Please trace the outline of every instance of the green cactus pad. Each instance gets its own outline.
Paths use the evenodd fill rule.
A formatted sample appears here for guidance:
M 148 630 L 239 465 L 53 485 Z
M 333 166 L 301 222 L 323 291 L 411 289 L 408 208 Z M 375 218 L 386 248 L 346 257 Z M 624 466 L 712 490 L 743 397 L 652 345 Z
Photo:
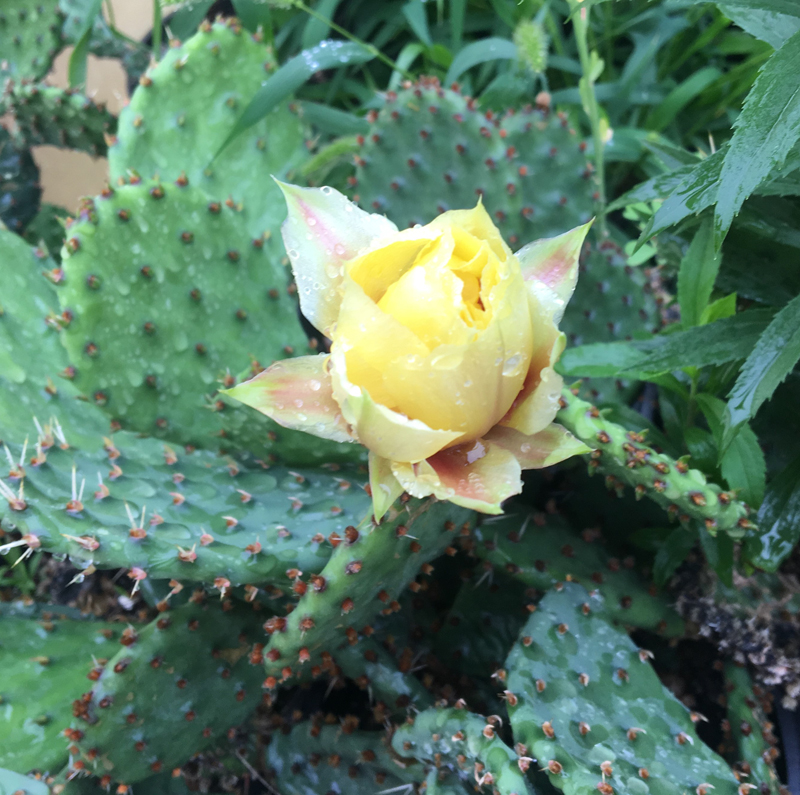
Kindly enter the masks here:
M 345 642 L 356 642 L 359 634 L 380 613 L 390 614 L 400 607 L 397 597 L 415 577 L 423 565 L 440 554 L 450 545 L 458 528 L 469 530 L 474 521 L 474 513 L 446 502 L 429 499 L 397 503 L 377 527 L 370 513 L 357 527 L 349 528 L 322 571 L 304 583 L 305 592 L 290 615 L 273 626 L 270 642 L 265 650 L 265 663 L 270 687 L 312 669 Z
M 199 450 L 192 454 L 179 453 L 155 441 L 121 433 L 110 439 L 97 438 L 97 450 L 63 447 L 53 427 L 43 426 L 41 453 L 34 449 L 38 430 L 31 424 L 29 451 L 47 460 L 24 465 L 25 481 L 6 477 L 4 506 L 0 510 L 3 528 L 21 531 L 33 547 L 69 556 L 76 567 L 127 568 L 150 578 L 223 583 L 222 588 L 246 584 L 291 588 L 286 570 L 319 572 L 331 555 L 330 534 L 343 534 L 348 525 L 358 522 L 371 505 L 356 472 L 287 471 L 283 468 L 249 470 Z M 6 437 L 6 446 L 15 462 L 21 457 L 21 445 L 11 445 Z M 23 504 L 7 499 L 10 493 L 17 494 L 23 486 Z
M 547 773 L 552 784 L 569 795 L 646 795 L 650 793 L 682 795 L 702 787 L 719 795 L 736 795 L 738 783 L 724 760 L 708 748 L 695 732 L 691 713 L 661 683 L 648 660 L 649 652 L 639 649 L 622 629 L 615 627 L 601 596 L 575 583 L 562 584 L 545 596 L 523 629 L 505 664 L 506 698 L 515 742 L 520 743 Z
M 335 662 L 343 674 L 363 689 L 368 690 L 371 699 L 380 710 L 381 714 L 405 715 L 408 709 L 423 709 L 432 705 L 432 697 L 419 680 L 412 675 L 399 670 L 397 661 L 381 644 L 366 638 L 361 638 L 356 645 L 345 644 L 334 653 Z
M 0 246 L 7 269 L 4 275 L 0 319 L 0 439 L 22 441 L 35 429 L 32 418 L 37 417 L 44 423 L 54 413 L 58 414 L 60 423 L 75 445 L 98 439 L 109 426 L 100 409 L 76 401 L 77 392 L 70 382 L 58 377 L 68 364 L 65 351 L 60 343 L 55 323 L 57 299 L 53 286 L 43 274 L 57 274 L 54 262 L 40 252 L 33 249 L 20 237 L 8 231 L 0 230 Z
M 103 107 L 97 105 L 84 95 L 71 89 L 62 89 L 44 84 L 21 83 L 10 87 L 5 95 L 8 108 L 13 114 L 22 136 L 28 146 L 47 145 L 84 151 L 94 156 L 105 156 L 107 149 L 105 136 L 113 132 L 116 126 L 116 119 Z
M 228 199 L 241 206 L 244 226 L 251 237 L 261 236 L 267 230 L 273 235 L 264 242 L 265 255 L 274 266 L 285 256 L 277 231 L 286 214 L 285 203 L 271 176 L 283 178 L 307 156 L 300 119 L 290 111 L 286 102 L 279 104 L 268 116 L 246 130 L 217 155 L 241 114 L 276 65 L 273 51 L 241 28 L 235 19 L 213 24 L 203 23 L 198 33 L 180 47 L 170 49 L 156 65 L 151 67 L 141 78 L 128 106 L 120 114 L 116 143 L 109 149 L 109 164 L 112 181 L 129 178 L 132 171 L 144 178 L 157 176 L 166 182 L 182 178 L 220 202 Z
M 777 756 L 777 741 L 765 717 L 761 704 L 764 693 L 759 689 L 762 699 L 757 696 L 747 669 L 728 662 L 725 667 L 728 725 L 736 745 L 736 760 L 741 774 L 745 781 L 754 785 L 763 793 L 767 792 L 778 795 L 781 788 L 775 769 L 774 761 Z
M 0 83 L 5 83 L 7 78 L 22 79 L 40 79 L 48 72 L 55 56 L 61 46 L 61 34 L 62 18 L 59 11 L 59 0 L 4 0 L 0 10 L 0 52 L 2 56 L 0 67 Z
M 123 646 L 109 661 L 92 688 L 90 700 L 80 698 L 74 705 L 73 729 L 83 735 L 75 735 L 80 754 L 73 756 L 72 767 L 129 784 L 177 766 L 225 735 L 228 729 L 246 719 L 260 701 L 261 668 L 250 663 L 251 646 L 263 617 L 248 604 L 194 600 L 166 613 L 143 628 L 128 627 L 119 641 Z
M 0 126 L 0 222 L 13 231 L 21 233 L 30 220 L 35 216 L 38 210 L 41 193 L 39 182 L 39 170 L 30 153 L 16 136 L 12 137 L 4 127 Z
M 349 468 L 332 467 L 326 472 L 249 469 L 201 450 L 190 454 L 174 450 L 157 441 L 122 432 L 107 440 L 108 422 L 98 407 L 76 400 L 72 383 L 57 376 L 67 363 L 55 329 L 45 322 L 55 291 L 41 272 L 52 273 L 52 262 L 38 257 L 20 237 L 0 230 L 0 244 L 13 266 L 4 285 L 0 323 L 0 435 L 14 461 L 20 461 L 25 438 L 29 441 L 23 464 L 25 479 L 3 477 L 5 495 L 0 510 L 4 527 L 32 535 L 41 548 L 70 556 L 77 566 L 137 567 L 154 578 L 177 578 L 211 583 L 220 576 L 235 584 L 253 583 L 291 585 L 283 572 L 291 568 L 317 572 L 330 557 L 329 535 L 357 522 L 369 510 L 370 500 L 362 488 L 364 476 Z M 86 481 L 82 510 L 65 510 L 72 497 L 73 470 L 78 491 Z M 14 511 L 7 497 L 18 493 L 22 486 L 25 509 Z M 47 460 L 32 463 L 42 452 Z
M 91 621 L 73 621 L 49 618 L 45 612 L 39 619 L 12 617 L 4 615 L 0 621 L 0 663 L 3 673 L 3 681 L 0 685 L 0 706 L 5 726 L 3 743 L 0 747 L 0 765 L 25 773 L 34 770 L 54 773 L 67 762 L 69 740 L 61 734 L 72 719 L 71 702 L 92 687 L 87 675 L 97 666 L 94 660 L 111 658 L 117 651 L 123 626 Z
M 584 152 L 585 146 L 563 115 L 528 109 L 501 117 L 480 111 L 473 100 L 453 90 L 441 88 L 435 80 L 428 80 L 387 96 L 384 108 L 376 116 L 356 158 L 357 168 L 352 192 L 364 209 L 385 214 L 401 228 L 428 222 L 444 210 L 470 208 L 477 203 L 479 195 L 509 245 L 516 249 L 537 238 L 556 236 L 590 220 L 593 210 L 591 171 Z
M 436 653 L 445 664 L 471 676 L 487 679 L 501 666 L 527 617 L 531 599 L 526 597 L 524 584 L 489 567 L 490 573 L 479 568 L 479 581 L 468 581 L 463 583 L 434 641 Z M 484 533 L 479 527 L 476 531 L 477 541 Z M 478 555 L 481 544 L 479 540 L 474 550 Z
M 265 254 L 261 237 L 253 238 L 247 233 L 241 212 L 220 202 L 210 202 L 203 192 L 189 187 L 154 182 L 111 190 L 85 207 L 80 220 L 69 229 L 63 253 L 65 277 L 58 289 L 62 307 L 73 315 L 64 332 L 64 342 L 76 370 L 75 385 L 125 427 L 198 445 L 219 430 L 211 397 L 229 372 L 236 373 L 247 367 L 251 356 L 266 364 L 291 352 L 305 352 L 307 341 L 296 318 L 294 302 L 286 293 L 287 274 Z
M 0 795 L 49 795 L 50 790 L 44 782 L 35 778 L 26 776 L 7 769 L 0 769 Z
M 515 751 L 508 747 L 498 735 L 500 720 L 487 720 L 484 716 L 470 713 L 463 709 L 440 709 L 432 708 L 420 713 L 398 728 L 392 739 L 392 746 L 398 754 L 440 767 L 446 764 L 456 771 L 462 770 L 463 778 L 485 784 L 501 795 L 532 795 L 535 791 L 523 772 L 531 761 L 522 759 Z
M 709 482 L 703 473 L 652 449 L 644 443 L 644 436 L 627 430 L 620 425 L 604 420 L 598 409 L 565 389 L 562 393 L 561 409 L 556 419 L 581 440 L 595 450 L 590 455 L 590 470 L 599 469 L 606 473 L 610 487 L 617 484 L 634 486 L 637 496 L 648 496 L 667 509 L 669 515 L 684 522 L 695 519 L 701 522 L 710 533 L 716 534 L 720 529 L 735 538 L 742 537 L 747 530 L 756 531 L 755 525 L 748 519 L 749 508 L 732 494 Z
M 560 326 L 567 334 L 569 345 L 576 345 L 627 340 L 656 332 L 661 325 L 659 309 L 645 268 L 629 266 L 623 250 L 612 240 L 597 241 L 593 234 L 587 242 L 582 256 L 576 289 L 568 305 Z M 636 382 L 625 380 L 586 378 L 580 384 L 580 394 L 596 404 L 618 401 L 627 403 L 636 388 Z
M 297 724 L 288 734 L 279 733 L 274 736 L 266 751 L 266 762 L 270 777 L 282 795 L 322 795 L 340 792 L 350 795 L 373 795 L 377 792 L 391 792 L 417 781 L 410 772 L 398 764 L 382 733 L 353 730 L 343 733 L 341 726 L 321 726 L 308 722 Z
M 665 595 L 657 593 L 655 586 L 645 580 L 635 571 L 633 560 L 620 561 L 605 550 L 595 531 L 575 532 L 559 516 L 540 513 L 517 515 L 510 513 L 484 522 L 476 532 L 478 541 L 474 553 L 529 586 L 541 591 L 547 591 L 558 582 L 577 581 L 597 590 L 603 596 L 606 611 L 615 621 L 672 636 L 684 634 L 684 623 L 672 607 Z

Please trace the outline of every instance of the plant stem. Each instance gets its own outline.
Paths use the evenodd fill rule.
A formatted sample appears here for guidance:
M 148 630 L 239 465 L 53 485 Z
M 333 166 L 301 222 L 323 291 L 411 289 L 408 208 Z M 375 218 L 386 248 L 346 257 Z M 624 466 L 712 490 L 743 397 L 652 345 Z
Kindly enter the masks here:
M 569 0 L 573 24 L 586 89 L 582 96 L 592 131 L 599 207 L 597 224 L 601 237 L 605 238 L 607 234 L 605 215 L 606 199 L 604 153 L 605 142 L 601 128 L 601 115 L 594 88 L 594 81 L 592 77 L 592 63 L 588 42 L 588 8 L 582 4 L 582 0 Z

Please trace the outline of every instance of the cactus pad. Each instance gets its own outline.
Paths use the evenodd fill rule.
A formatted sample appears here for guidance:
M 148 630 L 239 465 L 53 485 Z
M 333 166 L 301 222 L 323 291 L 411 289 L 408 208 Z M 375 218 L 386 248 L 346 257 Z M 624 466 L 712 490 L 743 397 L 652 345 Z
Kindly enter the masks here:
M 766 720 L 762 704 L 766 701 L 763 690 L 754 687 L 747 669 L 729 662 L 725 666 L 725 674 L 727 697 L 727 726 L 736 744 L 736 758 L 741 777 L 758 788 L 761 793 L 767 792 L 776 795 L 781 791 L 780 783 L 775 770 L 775 760 L 778 756 L 777 741 L 772 731 L 772 724 Z M 763 698 L 758 698 L 756 689 Z
M 312 723 L 300 723 L 289 733 L 275 735 L 266 752 L 267 769 L 282 795 L 323 795 L 330 792 L 345 792 L 349 795 L 370 795 L 382 791 L 400 791 L 416 780 L 408 772 L 398 765 L 382 733 L 352 730 L 343 735 L 341 726 L 322 726 Z
M 47 145 L 84 151 L 94 156 L 105 156 L 107 148 L 105 136 L 113 131 L 117 120 L 104 108 L 77 91 L 40 84 L 21 83 L 10 87 L 6 94 L 6 101 L 28 146 Z
M 523 517 L 509 514 L 483 523 L 476 533 L 479 540 L 474 553 L 538 591 L 547 591 L 558 582 L 577 581 L 596 589 L 603 597 L 606 611 L 615 621 L 668 635 L 681 635 L 685 626 L 666 597 L 657 593 L 654 586 L 643 579 L 634 569 L 633 560 L 621 561 L 608 554 L 597 537 L 599 533 L 593 530 L 577 533 L 556 515 L 533 513 Z
M 598 592 L 588 593 L 580 584 L 565 583 L 544 597 L 527 623 L 505 664 L 506 694 L 513 736 L 547 773 L 552 784 L 569 795 L 623 795 L 672 794 L 713 791 L 717 795 L 736 795 L 738 783 L 726 763 L 703 743 L 695 732 L 692 715 L 661 683 L 648 660 L 650 653 L 637 647 L 624 631 L 614 626 Z
M 444 210 L 472 207 L 480 197 L 508 243 L 515 249 L 537 238 L 556 236 L 589 220 L 593 210 L 591 171 L 583 144 L 564 116 L 530 108 L 500 117 L 479 111 L 473 100 L 430 80 L 387 95 L 385 107 L 375 117 L 356 159 L 357 166 L 353 191 L 362 207 L 370 211 L 383 213 L 402 228 L 418 223 L 427 223 Z
M 129 178 L 132 171 L 144 178 L 157 176 L 164 181 L 183 179 L 217 201 L 228 200 L 241 209 L 244 226 L 251 237 L 259 237 L 267 230 L 273 235 L 264 240 L 265 255 L 275 264 L 285 256 L 277 231 L 286 214 L 285 204 L 271 176 L 284 177 L 307 156 L 300 119 L 282 102 L 262 120 L 245 131 L 216 156 L 241 114 L 269 74 L 277 67 L 272 50 L 242 29 L 236 19 L 225 22 L 203 23 L 198 33 L 181 46 L 170 50 L 142 76 L 129 104 L 120 115 L 116 142 L 109 149 L 109 164 L 112 181 Z
M 596 448 L 590 455 L 590 470 L 599 469 L 606 473 L 611 485 L 632 485 L 638 496 L 648 496 L 663 506 L 672 517 L 687 523 L 692 519 L 700 521 L 710 533 L 715 534 L 721 529 L 736 538 L 743 536 L 748 529 L 755 531 L 755 526 L 748 518 L 749 508 L 732 494 L 707 481 L 705 475 L 698 470 L 689 468 L 685 462 L 657 452 L 645 444 L 643 436 L 604 419 L 598 409 L 565 389 L 562 393 L 562 407 L 557 420 L 588 446 Z
M 93 660 L 108 659 L 117 652 L 123 627 L 94 621 L 71 621 L 50 618 L 45 613 L 39 620 L 5 616 L 0 621 L 0 662 L 3 672 L 3 682 L 0 686 L 0 706 L 6 728 L 0 754 L 0 765 L 25 773 L 33 770 L 55 772 L 68 760 L 67 740 L 61 735 L 72 719 L 71 701 L 91 687 L 87 677 L 96 666 Z
M 599 242 L 591 235 L 583 252 L 576 289 L 568 305 L 560 325 L 567 335 L 570 346 L 627 340 L 657 331 L 661 324 L 659 309 L 645 268 L 629 266 L 622 249 L 612 239 Z M 628 402 L 636 383 L 625 380 L 586 378 L 580 383 L 580 393 L 596 404 L 617 401 Z
M 264 657 L 270 688 L 310 669 L 318 675 L 321 671 L 318 665 L 344 643 L 357 644 L 359 634 L 380 613 L 388 615 L 401 608 L 397 598 L 425 564 L 443 552 L 453 541 L 457 528 L 468 535 L 474 520 L 474 513 L 451 504 L 428 499 L 397 504 L 377 527 L 370 513 L 358 526 L 348 528 L 322 571 L 301 584 L 302 596 L 290 615 L 275 625 Z
M 62 307 L 73 316 L 64 331 L 64 342 L 76 370 L 75 385 L 124 427 L 200 446 L 220 428 L 212 413 L 220 406 L 210 399 L 229 373 L 247 368 L 250 355 L 266 365 L 295 351 L 304 352 L 307 342 L 295 314 L 294 301 L 286 294 L 287 274 L 263 251 L 263 237 L 250 237 L 242 213 L 234 206 L 210 201 L 203 192 L 188 186 L 153 182 L 111 190 L 84 207 L 80 221 L 69 229 L 63 253 L 65 277 L 59 288 Z
M 473 207 L 479 196 L 509 245 L 515 250 L 536 239 L 558 235 L 589 220 L 594 210 L 592 168 L 584 153 L 585 147 L 563 114 L 529 108 L 501 116 L 480 112 L 473 101 L 430 80 L 387 96 L 385 107 L 376 116 L 356 158 L 357 167 L 351 192 L 364 209 L 385 214 L 400 227 L 428 222 L 444 210 Z M 655 330 L 661 322 L 644 270 L 628 266 L 620 248 L 610 241 L 594 242 L 593 235 L 583 256 L 578 286 L 561 325 L 573 344 L 620 340 Z M 594 401 L 628 399 L 630 384 L 596 379 L 586 386 Z
M 113 440 L 97 437 L 98 446 L 105 444 L 105 450 L 62 449 L 54 427 L 45 423 L 34 458 L 41 462 L 23 467 L 25 481 L 7 477 L 4 486 L 3 528 L 19 530 L 33 547 L 68 555 L 77 567 L 127 568 L 146 578 L 222 583 L 222 589 L 245 584 L 291 588 L 286 570 L 299 569 L 310 574 L 322 570 L 331 555 L 330 534 L 343 534 L 346 526 L 358 521 L 370 507 L 369 499 L 355 473 L 344 469 L 337 473 L 291 471 L 282 468 L 249 470 L 205 452 L 179 453 L 154 441 L 119 433 Z M 13 461 L 21 457 L 21 446 L 5 442 Z M 31 424 L 29 449 L 37 445 L 37 429 Z M 11 497 L 22 489 L 23 499 L 17 504 Z
M 2 58 L 0 65 L 0 82 L 5 83 L 6 78 L 23 79 L 21 78 L 39 79 L 48 72 L 54 57 L 61 45 L 61 33 L 62 19 L 59 9 L 59 0 L 5 0 L 0 8 L 0 51 Z
M 498 717 L 487 720 L 484 716 L 470 713 L 463 709 L 440 709 L 432 708 L 420 713 L 398 728 L 392 739 L 393 748 L 399 755 L 416 757 L 420 761 L 440 767 L 445 764 L 460 772 L 465 781 L 474 780 L 480 785 L 490 786 L 501 795 L 532 795 L 536 791 L 523 774 L 532 760 L 522 758 L 499 738 L 497 728 L 503 723 Z
M 251 606 L 211 600 L 207 603 L 193 597 L 189 603 L 167 612 L 143 628 L 127 627 L 120 640 L 122 645 L 116 655 L 110 659 L 92 688 L 89 698 L 78 698 L 74 705 L 73 737 L 80 751 L 72 759 L 72 768 L 129 784 L 180 764 L 227 733 L 228 729 L 247 718 L 259 703 L 261 670 L 248 660 L 252 641 L 261 622 Z

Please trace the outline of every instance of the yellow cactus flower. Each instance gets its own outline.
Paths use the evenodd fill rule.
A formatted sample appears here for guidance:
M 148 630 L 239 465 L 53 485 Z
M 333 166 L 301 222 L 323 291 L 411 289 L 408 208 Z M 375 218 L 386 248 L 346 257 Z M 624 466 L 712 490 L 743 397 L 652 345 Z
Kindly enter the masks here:
M 474 209 L 447 211 L 428 224 L 401 231 L 383 216 L 364 212 L 335 190 L 281 185 L 289 208 L 282 234 L 298 286 L 301 310 L 308 320 L 331 340 L 330 353 L 281 361 L 226 393 L 286 426 L 333 440 L 359 442 L 369 449 L 369 473 L 375 514 L 378 521 L 402 491 L 421 498 L 430 495 L 487 513 L 500 513 L 502 501 L 521 490 L 521 470 L 553 464 L 589 449 L 554 422 L 562 381 L 553 368 L 566 343 L 557 325 L 576 284 L 579 252 L 590 224 L 553 239 L 537 241 L 512 254 L 480 202 Z

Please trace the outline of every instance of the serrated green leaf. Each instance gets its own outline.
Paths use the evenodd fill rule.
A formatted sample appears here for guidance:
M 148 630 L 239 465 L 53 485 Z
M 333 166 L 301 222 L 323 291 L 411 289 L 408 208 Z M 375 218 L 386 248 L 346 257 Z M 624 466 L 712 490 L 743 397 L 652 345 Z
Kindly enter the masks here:
M 718 3 L 720 10 L 741 28 L 757 38 L 768 43 L 777 49 L 790 37 L 800 29 L 800 17 L 776 11 L 765 7 L 759 8 L 747 7 L 733 0 L 730 2 Z
M 764 401 L 770 398 L 776 388 L 792 370 L 800 357 L 800 296 L 797 296 L 776 315 L 765 330 L 749 355 L 729 396 L 722 445 L 723 450 L 729 446 L 741 426 L 754 416 Z
M 711 303 L 704 309 L 700 321 L 700 325 L 705 325 L 735 315 L 736 309 L 737 293 L 731 293 Z
M 750 353 L 772 317 L 771 310 L 752 310 L 734 316 L 666 336 L 657 337 L 661 342 L 657 346 L 652 340 L 645 343 L 632 343 L 645 351 L 649 354 L 630 369 L 621 371 L 621 374 L 667 372 L 691 366 L 698 367 L 721 364 L 746 358 Z
M 557 366 L 558 371 L 564 375 L 578 377 L 613 377 L 626 368 L 634 367 L 645 355 L 630 342 L 615 342 L 589 344 L 566 349 Z
M 769 484 L 758 514 L 758 523 L 762 533 L 747 538 L 744 549 L 745 556 L 754 566 L 770 571 L 775 571 L 800 541 L 800 456 L 792 462 Z
M 564 352 L 558 365 L 558 371 L 565 375 L 577 377 L 612 377 L 620 375 L 646 379 L 649 374 L 669 372 L 686 367 L 703 367 L 744 359 L 748 356 L 773 317 L 772 310 L 760 309 L 749 311 L 705 325 L 669 334 L 662 333 L 648 340 L 628 342 L 599 343 L 569 348 Z
M 681 181 L 667 197 L 640 238 L 643 241 L 678 223 L 690 215 L 697 214 L 713 205 L 717 198 L 719 182 L 727 147 L 724 147 L 698 163 L 698 165 L 686 171 L 680 170 L 683 174 Z
M 725 0 L 717 5 L 723 5 L 730 9 L 751 9 L 759 11 L 765 11 L 774 13 L 785 14 L 796 17 L 800 17 L 800 6 L 793 0 Z
M 765 64 L 747 98 L 741 113 L 735 123 L 735 131 L 728 148 L 721 173 L 715 215 L 715 236 L 718 247 L 744 201 L 769 175 L 775 168 L 780 166 L 800 136 L 800 83 L 797 78 L 800 73 L 800 31 L 786 41 Z
M 680 265 L 678 276 L 678 297 L 683 327 L 687 328 L 699 325 L 704 311 L 709 301 L 720 266 L 721 256 L 714 247 L 714 229 L 709 220 L 703 222 L 697 231 Z

